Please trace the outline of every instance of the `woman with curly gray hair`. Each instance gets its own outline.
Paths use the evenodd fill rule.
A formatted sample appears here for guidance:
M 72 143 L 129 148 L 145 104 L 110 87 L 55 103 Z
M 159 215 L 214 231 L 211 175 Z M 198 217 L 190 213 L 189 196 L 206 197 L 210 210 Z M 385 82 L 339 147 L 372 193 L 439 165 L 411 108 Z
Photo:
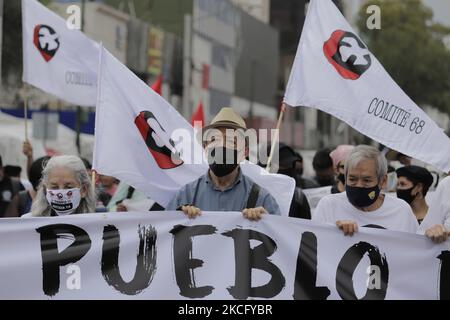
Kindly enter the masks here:
M 38 189 L 36 197 L 32 203 L 31 213 L 25 215 L 22 217 L 36 217 L 63 216 L 71 214 L 78 214 L 95 212 L 95 193 L 86 168 L 81 159 L 75 156 L 55 156 L 50 159 L 46 165 L 42 173 L 42 179 Z

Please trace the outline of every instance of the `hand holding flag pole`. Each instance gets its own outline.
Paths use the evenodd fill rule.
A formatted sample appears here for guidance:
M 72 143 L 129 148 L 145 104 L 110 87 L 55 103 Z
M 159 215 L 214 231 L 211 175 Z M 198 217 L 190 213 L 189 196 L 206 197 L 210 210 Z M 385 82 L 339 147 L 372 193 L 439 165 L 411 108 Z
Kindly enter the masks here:
M 271 146 L 270 154 L 269 155 L 267 164 L 266 169 L 267 172 L 270 172 L 272 161 L 273 156 L 275 148 L 275 146 L 279 139 L 279 132 L 285 111 L 286 111 L 286 104 L 283 102 L 280 109 L 280 112 L 278 120 L 276 129 Z

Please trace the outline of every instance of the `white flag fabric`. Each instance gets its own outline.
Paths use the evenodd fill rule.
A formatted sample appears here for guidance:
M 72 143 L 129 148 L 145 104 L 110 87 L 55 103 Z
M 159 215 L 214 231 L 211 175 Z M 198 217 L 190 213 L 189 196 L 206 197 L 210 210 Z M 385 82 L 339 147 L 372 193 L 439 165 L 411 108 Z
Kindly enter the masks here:
M 85 36 L 81 31 L 69 29 L 65 20 L 35 0 L 22 0 L 23 49 L 23 81 L 28 83 L 67 102 L 82 106 L 95 106 L 97 95 L 97 77 L 99 45 Z
M 207 172 L 208 167 L 204 159 L 203 149 L 194 137 L 194 128 L 167 102 L 158 94 L 152 90 L 111 54 L 106 49 L 100 48 L 99 89 L 96 116 L 95 142 L 93 168 L 100 173 L 113 176 L 132 186 L 164 206 L 171 200 L 182 186 L 198 178 Z M 279 204 L 282 214 L 287 215 L 295 186 L 295 181 L 286 176 L 268 174 L 260 167 L 249 163 L 242 165 L 243 173 L 271 193 Z
M 319 109 L 338 118 L 369 137 L 391 148 L 432 165 L 446 172 L 450 172 L 450 139 L 402 90 L 389 75 L 374 55 L 370 53 L 366 46 L 359 38 L 331 0 L 311 0 L 296 56 L 284 98 L 285 103 L 291 106 L 305 106 Z

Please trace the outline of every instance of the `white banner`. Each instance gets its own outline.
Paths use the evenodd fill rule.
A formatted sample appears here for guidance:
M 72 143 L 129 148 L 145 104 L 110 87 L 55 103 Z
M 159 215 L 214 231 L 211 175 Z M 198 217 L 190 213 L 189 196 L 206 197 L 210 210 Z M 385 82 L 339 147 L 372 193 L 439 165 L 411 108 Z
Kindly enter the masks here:
M 97 106 L 94 157 L 93 166 L 99 173 L 113 176 L 127 183 L 164 206 L 171 200 L 182 186 L 198 178 L 207 172 L 208 166 L 204 158 L 203 149 L 195 137 L 194 128 L 163 98 L 152 90 L 109 52 L 102 47 L 99 77 L 99 93 Z M 264 169 L 249 162 L 241 163 L 242 172 L 273 195 L 279 205 L 281 213 L 287 217 L 295 186 L 295 180 L 284 175 L 268 174 Z
M 450 240 L 438 246 L 423 236 L 377 229 L 360 228 L 360 232 L 352 237 L 346 237 L 334 226 L 322 225 L 306 220 L 266 215 L 260 222 L 245 221 L 240 213 L 226 212 L 206 213 L 194 220 L 188 220 L 181 212 L 91 214 L 52 218 L 0 219 L 0 299 L 245 299 L 249 298 L 270 299 L 450 299 Z
M 430 164 L 446 172 L 450 172 L 450 139 L 402 90 L 389 75 L 380 63 L 356 34 L 331 0 L 313 0 L 309 7 L 297 53 L 286 90 L 284 101 L 291 106 L 305 106 L 319 109 L 338 118 L 369 137 L 393 149 Z
M 23 81 L 70 103 L 82 106 L 95 106 L 97 95 L 97 77 L 99 45 L 88 38 L 78 30 L 71 30 L 64 19 L 35 0 L 22 0 L 23 51 Z

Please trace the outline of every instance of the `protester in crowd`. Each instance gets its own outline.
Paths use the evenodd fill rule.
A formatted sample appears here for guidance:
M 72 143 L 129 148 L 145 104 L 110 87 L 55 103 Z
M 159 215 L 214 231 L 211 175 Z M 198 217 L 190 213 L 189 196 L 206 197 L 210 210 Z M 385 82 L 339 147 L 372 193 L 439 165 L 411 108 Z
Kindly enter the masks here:
M 32 186 L 28 179 L 22 179 L 21 176 L 22 169 L 20 166 L 10 165 L 5 165 L 4 168 L 4 175 L 7 177 L 12 178 L 15 180 L 19 180 L 19 181 L 21 185 L 21 191 L 24 190 L 31 190 Z
M 31 211 L 32 203 L 36 196 L 37 191 L 42 177 L 42 172 L 46 164 L 50 158 L 49 156 L 45 156 L 37 159 L 32 164 L 28 173 L 29 179 L 32 185 L 32 189 L 20 191 L 16 196 L 14 196 L 6 212 L 5 217 L 20 217 Z
M 433 182 L 433 177 L 429 171 L 422 167 L 412 165 L 402 167 L 396 170 L 398 180 L 397 181 L 397 197 L 407 202 L 411 207 L 420 225 L 427 214 L 429 208 L 425 198 L 429 189 Z
M 397 186 L 397 177 L 396 170 L 393 166 L 388 163 L 387 179 L 387 183 L 384 189 L 382 189 L 386 192 L 396 192 Z
M 345 174 L 344 170 L 345 160 L 350 153 L 355 147 L 351 145 L 340 145 L 329 154 L 333 162 L 333 166 L 335 171 L 335 182 L 330 190 L 332 194 L 336 193 L 340 193 L 345 191 Z
M 11 177 L 7 177 L 4 173 L 3 162 L 0 154 L 0 218 L 4 217 L 7 209 L 13 198 L 16 195 L 22 190 L 24 190 L 23 186 L 17 178 Z
M 4 175 L 7 177 L 11 177 L 20 179 L 21 173 L 22 170 L 20 166 L 9 165 L 5 165 L 4 168 Z
M 354 148 L 348 156 L 345 163 L 346 192 L 329 195 L 321 199 L 313 216 L 313 220 L 316 221 L 334 224 L 347 235 L 352 235 L 358 231 L 358 227 L 373 227 L 399 231 L 417 233 L 418 223 L 410 207 L 402 200 L 380 193 L 387 179 L 387 160 L 375 147 L 361 145 Z
M 441 181 L 436 190 L 432 201 L 430 205 L 428 213 L 419 228 L 418 234 L 424 234 L 436 243 L 440 243 L 446 241 L 450 235 L 450 200 L 449 202 L 450 194 L 450 175 Z
M 311 212 L 309 204 L 307 199 L 301 188 L 298 187 L 299 183 L 298 182 L 299 178 L 300 178 L 297 172 L 296 166 L 295 166 L 297 162 L 302 161 L 298 154 L 290 146 L 280 143 L 279 146 L 279 153 L 278 168 L 277 173 L 286 175 L 291 177 L 296 180 L 296 186 L 290 208 L 289 212 L 289 216 L 298 218 L 307 219 L 311 219 Z
M 293 217 L 307 219 L 311 219 L 311 210 L 307 199 L 301 188 L 299 186 L 299 181 L 301 178 L 301 174 L 299 175 L 296 164 L 302 160 L 301 156 L 289 146 L 283 143 L 279 143 L 278 157 L 272 159 L 272 172 L 286 175 L 292 178 L 296 181 L 296 186 L 290 208 L 289 213 L 289 217 Z M 270 154 L 271 147 L 270 144 L 267 148 L 267 154 Z M 265 163 L 259 162 L 260 167 L 266 167 Z M 318 184 L 311 180 L 311 184 L 318 187 Z
M 31 213 L 25 215 L 22 217 L 61 216 L 65 216 L 71 214 L 77 214 L 94 212 L 95 208 L 95 192 L 86 168 L 81 159 L 75 156 L 55 156 L 48 161 L 42 173 L 42 181 L 39 187 L 31 209 Z
M 165 209 L 172 210 L 180 209 L 191 219 L 201 214 L 201 210 L 210 211 L 241 211 L 244 217 L 250 220 L 260 220 L 265 213 L 280 215 L 280 210 L 276 201 L 267 191 L 259 186 L 241 172 L 239 163 L 249 155 L 249 147 L 245 139 L 244 133 L 247 128 L 244 120 L 231 108 L 222 108 L 213 120 L 210 125 L 204 128 L 202 140 L 205 151 L 208 157 L 209 169 L 205 175 L 181 188 Z
M 314 178 L 317 183 L 322 187 L 326 186 L 330 186 L 334 184 L 334 175 L 333 162 L 330 156 L 330 149 L 323 149 L 318 151 L 313 158 L 313 167 L 316 174 L 315 178 Z
M 112 198 L 116 192 L 119 184 L 119 180 L 114 177 L 100 174 L 98 176 L 98 182 L 96 188 L 96 189 L 97 198 L 100 206 L 100 204 L 105 208 L 107 208 Z
M 298 160 L 294 162 L 294 167 L 296 171 L 296 185 L 298 188 L 305 189 L 317 188 L 321 186 L 315 181 L 311 179 L 304 177 L 303 176 L 304 171 L 303 158 L 300 153 L 296 152 L 295 153 L 296 157 L 297 156 Z

